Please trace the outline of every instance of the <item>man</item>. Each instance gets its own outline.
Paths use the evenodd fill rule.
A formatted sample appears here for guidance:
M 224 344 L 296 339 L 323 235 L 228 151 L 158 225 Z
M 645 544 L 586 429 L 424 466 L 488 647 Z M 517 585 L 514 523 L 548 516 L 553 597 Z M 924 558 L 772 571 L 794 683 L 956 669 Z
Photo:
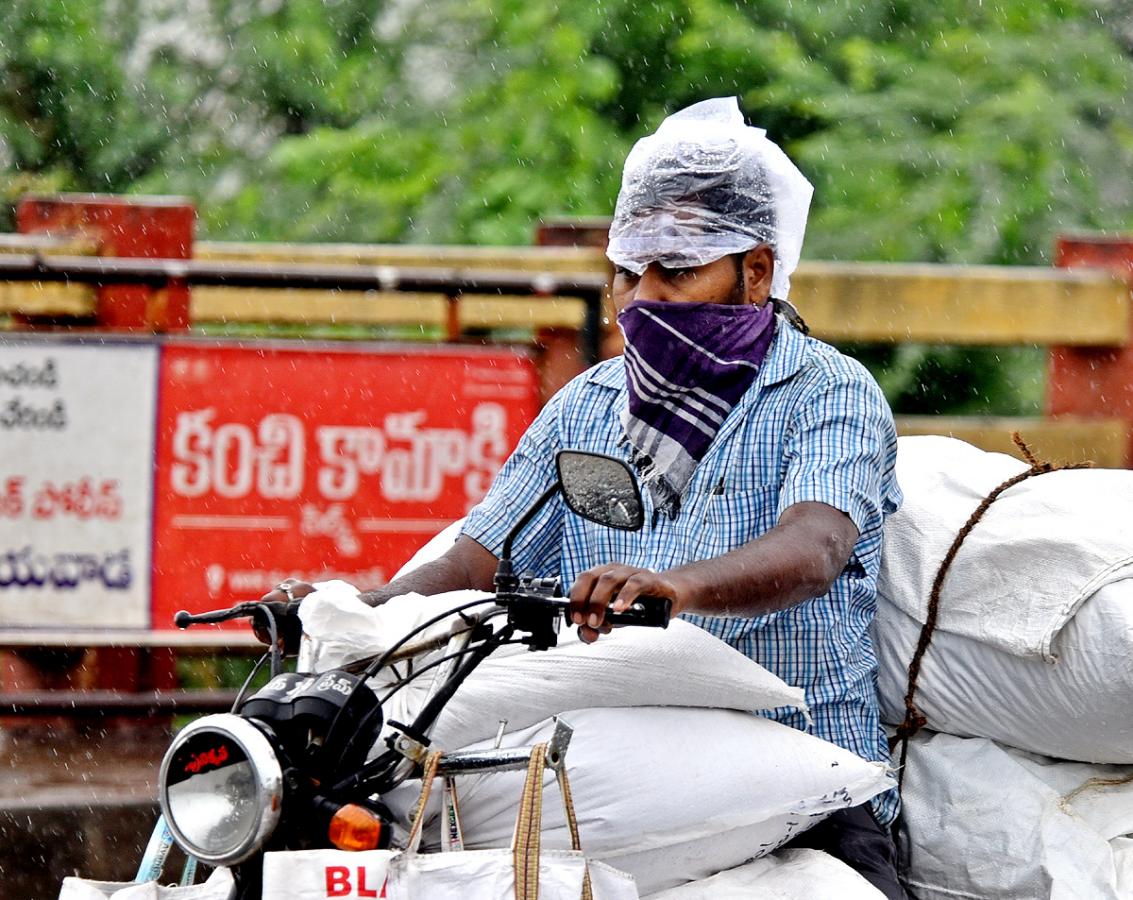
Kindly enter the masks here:
M 716 635 L 806 692 L 816 734 L 873 761 L 889 759 L 878 717 L 875 662 L 868 629 L 874 614 L 882 521 L 902 499 L 894 478 L 896 440 L 891 415 L 875 382 L 860 365 L 792 327 L 793 309 L 784 302 L 801 246 L 812 187 L 761 130 L 745 126 L 734 98 L 701 102 L 665 120 L 656 133 L 638 142 L 627 160 L 607 251 L 616 268 L 612 294 L 626 343 L 624 358 L 606 361 L 573 380 L 547 404 L 520 442 L 448 554 L 362 599 L 374 604 L 409 591 L 431 594 L 466 587 L 490 590 L 504 536 L 516 519 L 555 478 L 554 453 L 566 447 L 617 455 L 634 464 L 645 487 L 646 528 L 637 534 L 602 528 L 569 514 L 559 499 L 546 505 L 512 547 L 517 569 L 559 575 L 570 588 L 572 616 L 585 642 L 609 632 L 604 611 L 625 608 L 640 594 L 669 597 L 674 612 Z M 887 830 L 896 815 L 897 798 L 890 793 L 863 807 L 838 813 L 796 843 L 829 851 L 858 870 L 892 898 L 903 898 Z M 807 723 L 796 710 L 773 710 L 768 716 L 804 730 Z M 301 597 L 310 586 L 290 585 L 290 592 Z

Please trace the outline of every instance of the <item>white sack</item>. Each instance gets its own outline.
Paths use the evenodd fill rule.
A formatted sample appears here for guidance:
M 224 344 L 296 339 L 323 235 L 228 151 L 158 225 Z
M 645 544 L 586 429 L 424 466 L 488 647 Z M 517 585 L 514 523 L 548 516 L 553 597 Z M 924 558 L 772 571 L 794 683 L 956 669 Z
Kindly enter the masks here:
M 723 710 L 645 707 L 633 709 L 584 709 L 564 713 L 561 718 L 575 729 L 566 758 L 583 847 L 589 857 L 602 860 L 635 877 L 642 895 L 708 877 L 767 853 L 836 810 L 863 803 L 894 785 L 884 764 L 868 762 L 839 747 L 784 725 L 749 714 Z M 458 788 L 466 848 L 493 847 L 509 841 L 515 821 L 515 803 L 526 773 L 510 772 L 460 778 Z M 543 844 L 549 848 L 567 848 L 571 845 L 561 806 L 552 800 L 554 773 L 545 772 Z M 404 824 L 419 793 L 419 782 L 411 781 L 383 797 Z M 553 726 L 549 721 L 506 735 L 502 747 L 524 747 L 549 739 Z M 426 846 L 439 847 L 438 802 L 431 803 L 425 835 Z
M 1106 763 L 1133 763 L 1133 582 L 1127 580 L 1104 587 L 1085 604 L 1060 633 L 1057 644 L 1060 657 L 1056 664 L 1014 656 L 978 641 L 937 630 L 922 663 L 915 702 L 933 729 L 961 736 L 985 737 L 1052 757 Z M 895 725 L 903 720 L 908 668 L 923 624 L 879 597 L 873 638 L 879 661 L 879 684 L 882 721 Z
M 803 690 L 789 686 L 766 669 L 702 629 L 677 619 L 666 628 L 621 627 L 592 645 L 582 644 L 573 628 L 565 628 L 555 649 L 535 653 L 518 646 L 504 647 L 484 661 L 462 685 L 440 715 L 432 735 L 433 747 L 454 749 L 496 734 L 500 720 L 507 720 L 510 731 L 527 727 L 564 710 L 582 707 L 685 706 L 748 710 L 784 707 L 806 709 Z M 324 647 L 316 671 L 387 648 L 414 625 L 476 594 L 460 591 L 428 598 L 409 594 L 372 609 L 346 592 L 320 590 L 305 598 L 300 611 L 305 629 Z M 410 722 L 420 708 L 431 682 L 425 675 L 394 695 L 384 714 L 387 721 Z M 448 623 L 442 623 L 433 630 L 448 631 Z M 419 668 L 432 657 L 424 657 L 417 664 Z
M 1133 833 L 1133 766 L 1096 766 L 1050 759 L 1001 746 L 985 738 L 963 738 L 925 731 L 912 739 L 904 782 L 901 844 L 909 887 L 920 900 L 954 900 L 958 897 L 992 900 L 1079 900 L 1115 900 L 1133 897 L 1128 835 Z
M 1133 763 L 1133 471 L 1073 470 L 1037 475 L 1005 491 L 966 538 L 943 584 L 937 629 L 923 662 L 916 701 L 934 729 L 962 735 L 983 736 L 1049 756 L 1110 763 Z M 941 437 L 906 437 L 899 440 L 898 477 L 906 502 L 886 523 L 874 634 L 879 660 L 883 720 L 894 723 L 903 719 L 907 672 L 926 612 L 933 579 L 953 540 L 987 492 L 1027 466 L 1006 455 L 985 452 L 960 441 Z
M 708 878 L 650 895 L 642 900 L 883 900 L 884 895 L 861 875 L 839 860 L 821 851 L 810 849 L 792 849 L 777 852 Z
M 491 850 L 421 854 L 401 854 L 390 862 L 388 900 L 512 900 L 516 897 L 513 852 L 510 848 Z M 581 853 L 559 850 L 544 850 L 540 853 L 538 900 L 581 900 L 588 865 Z M 632 878 L 600 863 L 591 863 L 589 867 L 593 900 L 638 900 L 639 895 Z

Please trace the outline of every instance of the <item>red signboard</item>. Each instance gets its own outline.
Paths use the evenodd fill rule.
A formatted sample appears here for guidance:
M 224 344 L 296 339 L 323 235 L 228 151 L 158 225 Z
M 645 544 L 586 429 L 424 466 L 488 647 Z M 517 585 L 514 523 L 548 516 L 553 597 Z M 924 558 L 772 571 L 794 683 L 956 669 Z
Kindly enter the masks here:
M 167 344 L 162 351 L 158 408 L 153 569 L 153 628 L 169 628 L 175 610 L 199 611 L 258 597 L 287 575 L 311 581 L 340 577 L 364 589 L 380 585 L 433 534 L 464 513 L 480 498 L 538 409 L 536 372 L 527 355 L 504 350 L 415 350 L 283 345 L 238 346 Z

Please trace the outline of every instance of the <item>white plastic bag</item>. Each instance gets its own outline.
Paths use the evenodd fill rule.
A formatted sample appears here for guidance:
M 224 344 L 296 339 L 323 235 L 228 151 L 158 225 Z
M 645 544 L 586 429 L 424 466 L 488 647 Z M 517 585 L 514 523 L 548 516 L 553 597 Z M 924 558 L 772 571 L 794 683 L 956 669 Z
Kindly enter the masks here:
M 670 708 L 579 709 L 560 716 L 575 729 L 566 758 L 574 787 L 579 828 L 589 855 L 634 876 L 643 895 L 707 877 L 772 851 L 835 810 L 863 803 L 893 785 L 884 765 L 866 761 L 841 748 L 781 724 L 746 713 L 722 710 Z M 467 847 L 498 846 L 509 838 L 521 772 L 461 778 L 460 806 Z M 543 845 L 550 848 L 569 848 L 570 835 L 560 811 L 551 808 L 544 813 Z M 417 795 L 416 783 L 407 783 L 383 797 L 401 822 L 407 823 Z M 505 736 L 502 747 L 521 747 L 549 739 L 554 724 L 549 721 Z M 439 802 L 428 809 L 425 838 L 428 847 L 440 846 Z
M 582 850 L 567 771 L 561 770 L 550 778 L 557 781 L 562 794 L 562 811 L 570 836 L 570 849 L 548 850 L 542 849 L 542 821 L 546 742 L 533 746 L 520 797 L 509 850 L 466 850 L 433 854 L 419 853 L 425 811 L 441 754 L 433 753 L 427 761 L 406 850 L 389 861 L 388 895 L 393 900 L 465 900 L 470 897 L 485 900 L 581 900 L 585 882 L 590 878 L 592 900 L 637 900 L 638 894 L 633 878 L 597 863 L 591 876 Z
M 1050 759 L 1002 746 L 983 738 L 964 738 L 924 731 L 911 740 L 904 784 L 901 849 L 910 890 L 921 900 L 954 900 L 958 897 L 992 900 L 1033 900 L 1041 897 L 1056 900 L 1127 900 L 1133 896 L 1133 859 L 1129 855 L 1133 825 L 1133 766 L 1101 766 Z
M 923 661 L 915 701 L 933 729 L 961 735 L 980 736 L 1053 757 L 1103 763 L 1133 763 L 1133 471 L 1075 469 L 1034 476 L 1004 491 L 966 538 L 943 584 L 937 629 Z M 899 439 L 898 476 L 906 502 L 886 523 L 874 635 L 880 664 L 879 679 L 883 721 L 895 724 L 903 720 L 908 667 L 925 617 L 933 579 L 952 542 L 983 498 L 997 485 L 1027 468 L 1023 462 L 944 437 L 908 437 Z
M 359 900 L 363 898 L 388 897 L 387 879 L 390 860 L 400 851 L 380 850 L 353 852 L 332 849 L 270 852 L 264 854 L 261 900 L 327 900 L 332 897 L 341 900 Z
M 235 895 L 235 884 L 228 868 L 216 868 L 205 883 L 186 886 L 162 885 L 155 881 L 139 883 L 100 882 L 71 877 L 64 878 L 58 900 L 138 900 L 231 900 Z M 319 900 L 325 900 L 325 892 Z
M 561 773 L 564 821 L 570 823 L 570 850 L 541 848 L 543 779 L 546 743 L 534 746 L 521 793 L 511 797 L 512 813 L 518 809 L 509 849 L 419 853 L 424 810 L 429 801 L 441 753 L 429 756 L 411 817 L 414 821 L 404 850 L 378 850 L 360 853 L 325 850 L 265 854 L 262 900 L 316 900 L 384 897 L 390 900 L 526 900 L 581 900 L 585 881 L 589 878 L 593 900 L 639 900 L 633 878 L 601 863 L 589 863 L 582 853 L 567 774 Z

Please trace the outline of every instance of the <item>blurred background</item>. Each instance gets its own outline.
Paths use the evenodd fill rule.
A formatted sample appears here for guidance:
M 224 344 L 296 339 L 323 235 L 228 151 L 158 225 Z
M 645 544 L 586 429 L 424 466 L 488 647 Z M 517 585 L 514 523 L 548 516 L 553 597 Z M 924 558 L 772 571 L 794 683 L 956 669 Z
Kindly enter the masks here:
M 1133 106 L 1129 103 L 1133 52 L 1133 5 L 1125 0 L 1089 3 L 1019 0 L 991 3 L 872 0 L 841 2 L 691 0 L 530 2 L 526 0 L 87 0 L 7 0 L 0 24 L 0 231 L 13 230 L 12 203 L 27 192 L 86 191 L 187 195 L 197 203 L 199 238 L 217 240 L 525 244 L 543 216 L 610 214 L 625 152 L 669 112 L 702 98 L 735 94 L 749 118 L 785 148 L 817 187 L 803 259 L 1049 264 L 1055 233 L 1072 229 L 1121 231 L 1133 227 Z M 911 345 L 858 351 L 879 377 L 897 412 L 1031 413 L 1040 406 L 1042 357 L 1024 347 L 959 351 Z

